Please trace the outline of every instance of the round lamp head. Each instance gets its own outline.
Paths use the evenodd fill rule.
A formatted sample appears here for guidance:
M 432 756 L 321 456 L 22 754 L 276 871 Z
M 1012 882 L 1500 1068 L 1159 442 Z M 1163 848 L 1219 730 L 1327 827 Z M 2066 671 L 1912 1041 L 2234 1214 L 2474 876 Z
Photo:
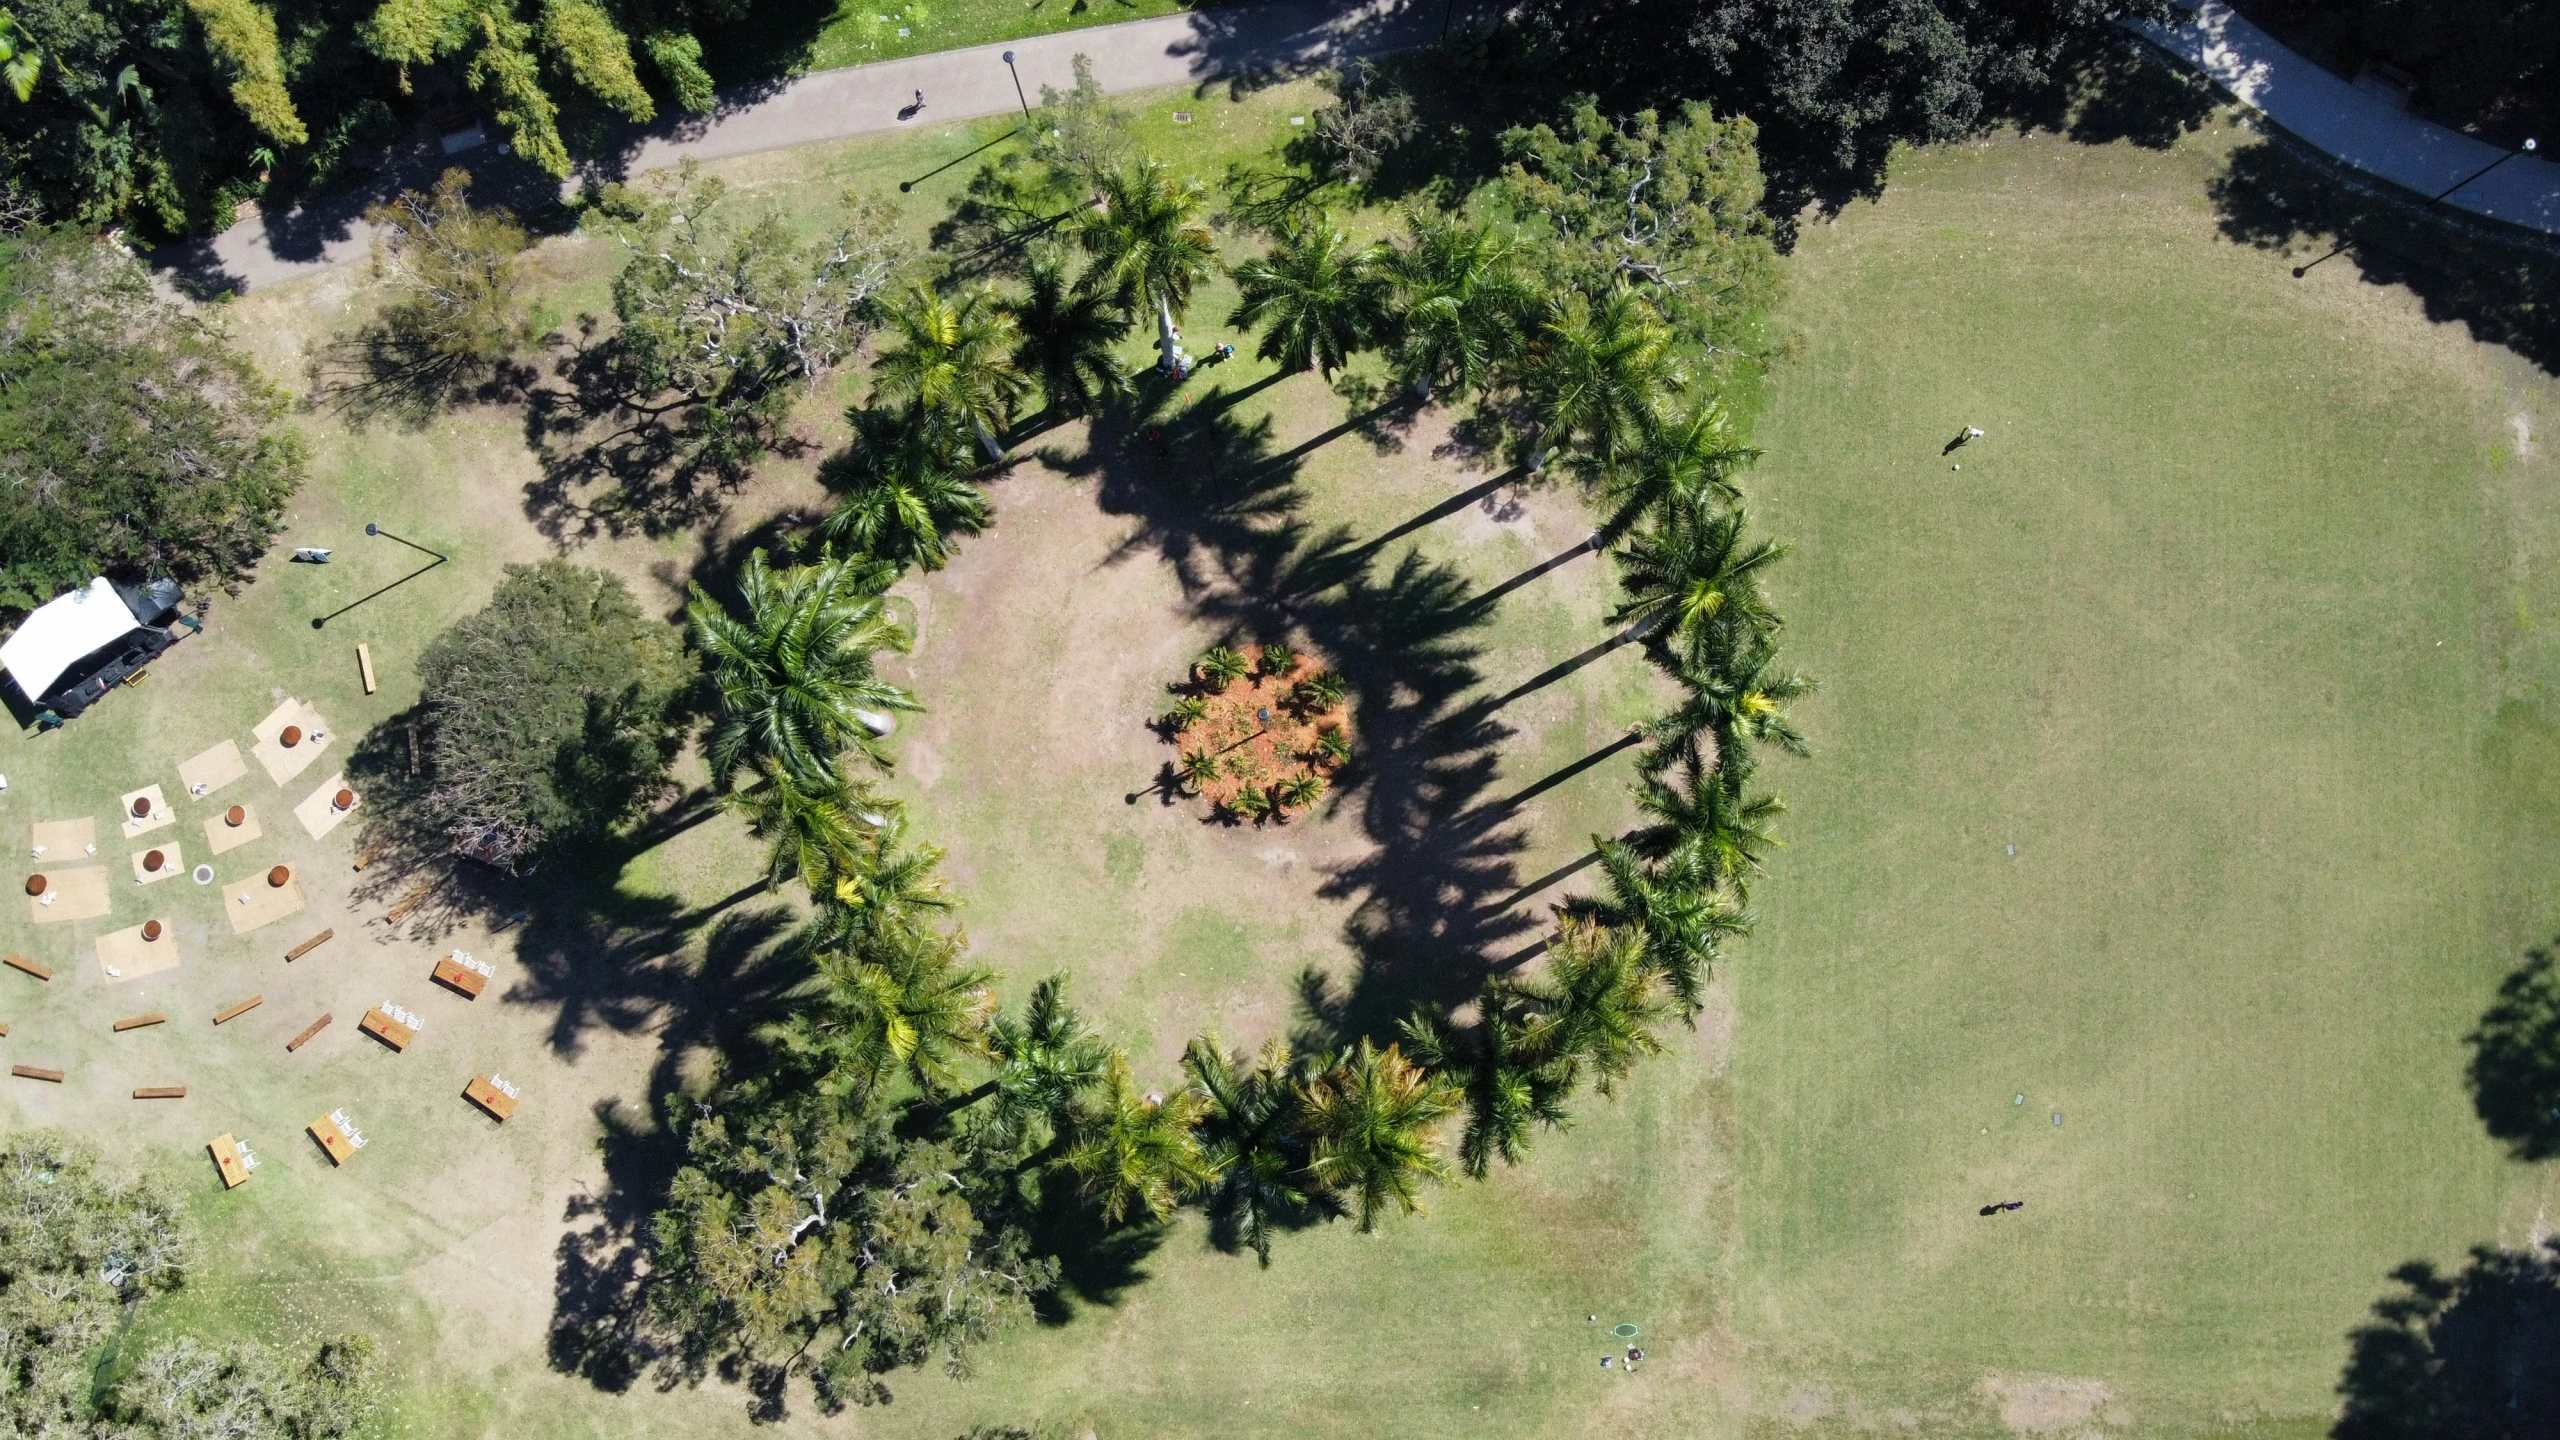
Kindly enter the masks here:
M 2528 138 L 2523 141 L 2521 148 L 2527 152 L 2535 152 L 2538 148 L 2538 143 L 2536 139 L 2532 138 Z
M 376 536 L 380 533 L 378 525 L 372 522 L 368 522 L 365 528 L 365 532 L 368 537 Z
M 1009 65 L 1015 63 L 1015 52 L 1008 50 L 1002 53 L 1002 60 Z

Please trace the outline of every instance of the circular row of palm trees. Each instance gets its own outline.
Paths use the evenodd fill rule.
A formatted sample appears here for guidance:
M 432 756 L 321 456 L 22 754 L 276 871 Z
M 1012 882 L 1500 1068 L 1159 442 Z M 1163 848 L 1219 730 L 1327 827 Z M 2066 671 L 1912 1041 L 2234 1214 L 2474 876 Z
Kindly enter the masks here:
M 876 675 L 873 656 L 909 646 L 883 595 L 907 566 L 937 567 L 991 516 L 969 474 L 1004 455 L 1004 435 L 1036 387 L 1053 416 L 1085 412 L 1128 386 L 1110 351 L 1149 312 L 1169 363 L 1182 313 L 1217 261 L 1202 187 L 1146 160 L 1106 178 L 1071 227 L 1086 266 L 1071 280 L 1063 254 L 1035 256 L 1019 295 L 913 287 L 888 308 L 869 403 L 853 412 L 855 483 L 819 532 L 830 548 L 818 563 L 777 569 L 758 551 L 741 576 L 739 614 L 696 589 L 689 612 L 718 700 L 708 748 L 715 776 L 769 847 L 768 882 L 805 881 L 818 911 L 802 937 L 811 977 L 775 1040 L 849 1105 L 874 1106 L 905 1092 L 977 1136 L 1018 1150 L 1025 1170 L 1063 1165 L 1112 1222 L 1201 1198 L 1224 1232 L 1266 1256 L 1273 1228 L 1339 1206 L 1366 1227 L 1453 1170 L 1437 1136 L 1450 1116 L 1464 1115 L 1455 1163 L 1473 1176 L 1523 1157 L 1535 1128 L 1563 1124 L 1579 1087 L 1610 1094 L 1673 1015 L 1693 1020 L 1720 947 L 1749 928 L 1748 895 L 1781 803 L 1751 789 L 1759 745 L 1803 751 L 1784 708 L 1809 685 L 1780 662 L 1764 578 L 1784 548 L 1751 534 L 1736 478 L 1752 458 L 1651 300 L 1626 284 L 1594 295 L 1542 283 L 1534 244 L 1481 219 L 1415 213 L 1397 241 L 1355 247 L 1330 215 L 1315 210 L 1283 223 L 1266 253 L 1236 264 L 1237 322 L 1261 329 L 1260 353 L 1286 370 L 1332 370 L 1376 350 L 1419 401 L 1475 399 L 1512 429 L 1529 472 L 1560 468 L 1588 485 L 1602 512 L 1594 543 L 1615 553 L 1624 594 L 1610 621 L 1682 686 L 1682 704 L 1649 725 L 1637 793 L 1642 824 L 1599 845 L 1601 893 L 1565 904 L 1536 978 L 1488 980 L 1469 1023 L 1420 1010 L 1392 1038 L 1304 1056 L 1275 1044 L 1247 1056 L 1195 1039 L 1174 1093 L 1149 1092 L 1065 1000 L 1062 980 L 1042 981 L 1018 1013 L 997 1007 L 990 971 L 967 960 L 932 846 L 908 843 L 905 809 L 847 773 L 850 757 L 885 765 L 880 742 L 915 698 Z

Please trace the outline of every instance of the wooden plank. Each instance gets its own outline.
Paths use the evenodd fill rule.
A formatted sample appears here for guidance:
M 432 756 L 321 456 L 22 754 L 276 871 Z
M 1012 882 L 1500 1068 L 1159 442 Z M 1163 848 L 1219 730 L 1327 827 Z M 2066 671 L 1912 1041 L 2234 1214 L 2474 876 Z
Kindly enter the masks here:
M 289 1053 L 297 1050 L 309 1041 L 332 1021 L 334 1015 L 325 1013 L 289 1042 L 286 1047 Z
M 263 1004 L 263 994 L 259 993 L 215 1013 L 213 1023 L 220 1025 Z
M 164 1013 L 154 1012 L 120 1019 L 112 1023 L 112 1030 L 116 1033 L 163 1024 L 167 1018 Z
M 287 952 L 285 958 L 287 962 L 297 961 L 334 937 L 334 928 L 326 929 L 311 937 Z
M 9 1032 L 9 1026 L 4 1022 L 0 1022 L 0 1038 L 5 1038 Z
M 14 1077 L 61 1083 L 64 1078 L 63 1070 L 27 1065 L 14 1065 L 11 1072 Z
M 360 643 L 356 646 L 364 692 L 369 695 L 376 693 L 377 685 L 375 673 L 367 644 Z
M 387 846 L 387 841 L 377 840 L 362 850 L 356 857 L 353 868 L 360 871 L 366 868 L 374 861 Z
M 49 968 L 18 954 L 10 953 L 0 956 L 0 963 L 40 980 L 49 981 L 52 977 L 52 972 Z
M 421 883 L 392 907 L 387 917 L 391 922 L 398 922 L 427 898 L 433 888 L 433 881 Z
M 139 1087 L 133 1090 L 132 1095 L 134 1099 L 176 1099 L 185 1098 L 187 1091 L 186 1086 L 156 1086 L 154 1087 Z

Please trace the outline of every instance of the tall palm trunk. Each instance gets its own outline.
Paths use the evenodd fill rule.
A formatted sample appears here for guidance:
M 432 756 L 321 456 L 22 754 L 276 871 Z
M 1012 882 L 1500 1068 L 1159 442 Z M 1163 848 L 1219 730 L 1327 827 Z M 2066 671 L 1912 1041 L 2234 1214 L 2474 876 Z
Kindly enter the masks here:
M 1180 350 L 1174 320 L 1167 297 L 1158 294 L 1160 365 L 1169 374 L 1178 369 Z
M 1005 452 L 1001 443 L 986 424 L 983 418 L 972 416 L 972 424 L 981 447 L 990 463 L 1000 463 L 1005 457 Z

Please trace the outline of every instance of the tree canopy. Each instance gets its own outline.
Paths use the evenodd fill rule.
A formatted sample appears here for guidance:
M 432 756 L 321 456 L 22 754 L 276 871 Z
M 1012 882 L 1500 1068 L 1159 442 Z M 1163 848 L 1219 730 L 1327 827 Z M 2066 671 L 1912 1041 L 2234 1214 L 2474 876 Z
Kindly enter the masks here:
M 13 617 L 102 572 L 170 574 L 183 582 L 235 583 L 265 549 L 286 503 L 306 478 L 306 454 L 298 436 L 281 424 L 285 402 L 206 320 L 157 296 L 139 265 L 114 245 L 59 231 L 35 229 L 0 238 L 0 619 Z
M 0 170 L 58 219 L 96 227 L 119 222 L 170 235 L 226 225 L 233 204 L 282 183 L 305 190 L 370 166 L 410 119 L 456 106 L 487 115 L 519 156 L 553 175 L 567 175 L 575 148 L 601 140 L 610 121 L 648 121 L 666 108 L 707 112 L 714 96 L 700 35 L 706 27 L 745 19 L 747 0 L 113 0 L 17 0 L 8 73 L 19 103 L 0 108 Z
M 439 635 L 419 660 L 434 772 L 420 814 L 462 853 L 511 869 L 557 841 L 594 840 L 658 795 L 677 742 L 669 708 L 689 679 L 676 632 L 641 611 L 621 579 L 608 573 L 553 560 L 511 567 L 487 606 Z

